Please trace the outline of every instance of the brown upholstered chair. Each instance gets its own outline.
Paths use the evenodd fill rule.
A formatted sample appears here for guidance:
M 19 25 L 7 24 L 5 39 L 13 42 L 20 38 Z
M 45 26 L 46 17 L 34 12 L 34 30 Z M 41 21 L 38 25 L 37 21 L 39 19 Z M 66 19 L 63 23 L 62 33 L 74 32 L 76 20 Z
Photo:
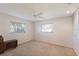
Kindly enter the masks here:
M 0 53 L 4 52 L 6 48 L 6 45 L 4 43 L 4 37 L 3 39 L 2 35 L 0 35 Z
M 2 35 L 0 35 L 0 53 L 1 53 L 8 49 L 12 48 L 16 48 L 18 44 L 16 39 L 10 40 L 4 42 L 4 39 Z

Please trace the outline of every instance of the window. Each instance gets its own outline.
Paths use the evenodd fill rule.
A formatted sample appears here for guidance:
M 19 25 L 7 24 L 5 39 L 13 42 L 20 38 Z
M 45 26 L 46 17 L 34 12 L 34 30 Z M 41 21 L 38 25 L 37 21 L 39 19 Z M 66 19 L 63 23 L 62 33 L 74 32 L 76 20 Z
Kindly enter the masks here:
M 52 24 L 42 24 L 41 27 L 41 31 L 44 32 L 52 32 Z
M 25 24 L 23 23 L 15 22 L 11 22 L 10 27 L 10 32 L 14 32 L 18 33 L 25 32 Z

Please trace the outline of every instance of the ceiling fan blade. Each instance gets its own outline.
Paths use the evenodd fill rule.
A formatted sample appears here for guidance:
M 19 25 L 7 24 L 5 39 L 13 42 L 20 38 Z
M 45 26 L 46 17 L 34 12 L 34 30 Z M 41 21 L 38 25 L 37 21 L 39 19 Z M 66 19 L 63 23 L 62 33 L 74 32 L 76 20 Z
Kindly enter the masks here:
M 38 16 L 44 14 L 41 12 L 38 13 L 33 15 L 34 16 Z
M 42 15 L 44 13 L 40 12 L 36 15 Z
M 37 17 L 42 18 L 43 18 L 45 17 L 39 16 Z

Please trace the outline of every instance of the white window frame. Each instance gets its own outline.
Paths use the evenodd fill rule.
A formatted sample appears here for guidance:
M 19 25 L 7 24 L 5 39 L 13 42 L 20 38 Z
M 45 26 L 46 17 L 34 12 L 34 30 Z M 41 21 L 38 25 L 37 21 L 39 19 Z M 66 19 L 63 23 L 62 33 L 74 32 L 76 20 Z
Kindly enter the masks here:
M 52 24 L 50 23 L 44 23 L 46 24 L 41 24 L 41 32 L 45 32 L 49 33 L 52 32 L 53 28 Z M 50 25 L 51 29 L 45 30 L 46 29 L 42 27 L 48 25 Z
M 10 33 L 24 33 L 25 32 L 25 23 L 15 22 L 10 22 Z M 23 24 L 24 26 L 24 27 L 22 26 Z M 11 28 L 12 26 L 13 28 L 14 29 Z

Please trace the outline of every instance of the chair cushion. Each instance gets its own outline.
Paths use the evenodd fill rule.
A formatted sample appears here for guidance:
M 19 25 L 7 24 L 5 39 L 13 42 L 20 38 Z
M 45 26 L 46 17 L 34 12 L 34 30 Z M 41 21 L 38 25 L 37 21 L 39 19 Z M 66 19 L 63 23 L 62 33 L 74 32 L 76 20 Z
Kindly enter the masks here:
M 4 39 L 2 35 L 0 35 L 0 43 L 2 43 Z

